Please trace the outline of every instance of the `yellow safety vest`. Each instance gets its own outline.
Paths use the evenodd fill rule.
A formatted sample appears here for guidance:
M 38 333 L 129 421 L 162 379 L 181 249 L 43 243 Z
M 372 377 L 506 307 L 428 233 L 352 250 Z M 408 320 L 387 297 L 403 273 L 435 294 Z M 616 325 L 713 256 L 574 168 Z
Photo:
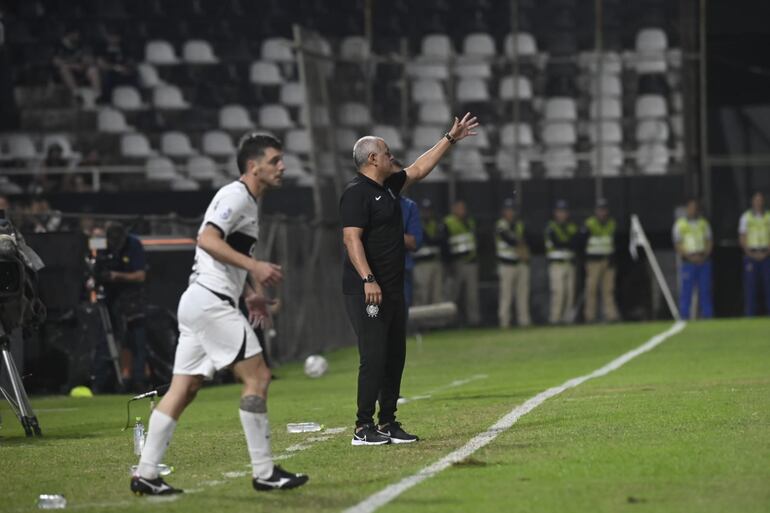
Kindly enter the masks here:
M 447 230 L 450 255 L 454 258 L 462 258 L 469 261 L 475 259 L 476 255 L 476 242 L 474 233 L 475 229 L 475 222 L 469 218 L 464 222 L 453 215 L 449 215 L 444 220 Z
M 423 243 L 417 251 L 413 255 L 414 261 L 425 261 L 432 260 L 439 256 L 440 252 L 440 246 L 432 243 L 427 243 L 424 238 Z M 425 221 L 423 225 L 423 230 L 424 234 L 429 236 L 432 240 L 438 236 L 439 228 L 438 222 L 434 219 Z
M 586 248 L 586 254 L 590 256 L 609 256 L 613 254 L 615 250 L 614 245 L 614 236 L 616 224 L 613 218 L 608 219 L 606 223 L 602 224 L 594 215 L 586 220 L 585 225 L 588 231 L 589 235 Z
M 680 238 L 680 242 L 685 254 L 692 254 L 703 253 L 706 249 L 707 237 L 709 230 L 709 224 L 704 218 L 700 217 L 695 223 L 691 223 L 685 216 L 677 220 L 676 227 Z
M 496 251 L 497 257 L 501 260 L 512 263 L 517 263 L 519 259 L 519 256 L 515 245 L 511 245 L 501 236 L 501 232 L 505 231 L 509 231 L 512 227 L 506 219 L 498 219 L 496 226 Z M 523 241 L 524 237 L 524 223 L 521 221 L 516 221 L 513 227 L 516 237 L 519 242 Z
M 746 231 L 747 245 L 749 249 L 766 249 L 770 244 L 770 211 L 766 211 L 763 216 L 758 216 L 750 209 L 743 214 L 746 219 Z
M 567 222 L 564 226 L 554 221 L 548 222 L 548 228 L 552 229 L 555 237 L 562 245 L 567 245 L 577 233 L 577 226 L 571 222 Z M 575 256 L 573 249 L 565 247 L 556 247 L 547 235 L 545 243 L 546 247 L 546 255 L 549 260 L 572 260 Z

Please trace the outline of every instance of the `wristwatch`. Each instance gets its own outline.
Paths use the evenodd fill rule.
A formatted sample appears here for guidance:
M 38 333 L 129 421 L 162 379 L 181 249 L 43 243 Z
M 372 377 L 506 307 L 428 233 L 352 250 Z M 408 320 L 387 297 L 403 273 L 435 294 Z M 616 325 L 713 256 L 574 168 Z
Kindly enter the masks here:
M 368 274 L 363 280 L 364 283 L 376 283 L 376 280 L 373 274 Z

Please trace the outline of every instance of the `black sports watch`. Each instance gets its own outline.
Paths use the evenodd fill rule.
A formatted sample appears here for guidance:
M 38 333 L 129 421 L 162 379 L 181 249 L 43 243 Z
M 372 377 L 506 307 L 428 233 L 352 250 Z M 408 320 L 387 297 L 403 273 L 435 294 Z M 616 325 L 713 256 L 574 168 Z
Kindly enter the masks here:
M 376 283 L 376 280 L 373 274 L 368 274 L 363 280 L 364 283 Z

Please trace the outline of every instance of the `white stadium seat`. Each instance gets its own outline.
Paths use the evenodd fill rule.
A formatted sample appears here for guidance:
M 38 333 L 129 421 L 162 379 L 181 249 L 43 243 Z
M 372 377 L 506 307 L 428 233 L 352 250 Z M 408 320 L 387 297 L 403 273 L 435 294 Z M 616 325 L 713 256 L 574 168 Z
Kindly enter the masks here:
M 130 158 L 145 158 L 156 155 L 156 153 L 151 147 L 147 138 L 144 134 L 138 133 L 132 133 L 128 134 L 124 134 L 121 139 L 121 155 Z
M 670 155 L 668 149 L 665 144 L 659 143 L 642 144 L 637 150 L 636 161 L 638 169 L 644 174 L 666 174 L 668 167 L 668 163 Z
M 188 157 L 197 154 L 197 152 L 192 146 L 189 137 L 185 133 L 177 131 L 170 131 L 162 134 L 160 142 L 160 152 L 167 156 L 179 158 L 182 157 Z
M 500 82 L 499 87 L 499 98 L 503 100 L 511 100 L 515 99 L 524 100 L 531 100 L 533 96 L 533 91 L 531 81 L 526 76 L 518 76 L 516 80 L 511 76 L 504 76 Z
M 292 48 L 292 43 L 289 39 L 277 37 L 273 38 L 269 38 L 263 41 L 261 47 L 261 59 L 268 61 L 279 62 L 295 62 L 295 57 Z
M 99 131 L 105 133 L 121 133 L 133 131 L 133 127 L 128 125 L 122 112 L 113 108 L 105 107 L 100 110 L 97 116 L 97 126 Z
M 668 42 L 666 34 L 663 29 L 656 27 L 650 27 L 639 30 L 636 36 L 636 50 L 639 52 L 662 52 L 668 50 Z
M 577 109 L 575 99 L 568 97 L 554 97 L 546 100 L 544 108 L 544 118 L 549 121 L 566 120 L 577 120 Z
M 469 137 L 464 141 L 464 145 L 471 148 L 475 148 L 485 150 L 490 147 L 490 143 L 488 134 L 486 126 L 481 125 L 475 129 L 477 136 Z
M 270 130 L 286 130 L 294 127 L 294 122 L 292 121 L 288 111 L 285 106 L 276 104 L 270 104 L 260 107 L 258 117 L 258 125 L 262 128 Z
M 589 140 L 594 144 L 600 143 L 605 144 L 611 143 L 614 144 L 620 144 L 623 140 L 623 134 L 620 122 L 616 120 L 606 120 L 589 124 Z
M 186 167 L 188 177 L 197 180 L 213 180 L 219 177 L 220 173 L 218 172 L 216 163 L 209 156 L 193 156 L 187 160 Z
M 518 130 L 518 146 L 528 147 L 534 145 L 534 139 L 531 125 L 524 123 L 518 123 L 518 125 L 514 125 L 513 123 L 508 123 L 501 128 L 500 135 L 500 144 L 504 147 L 513 147 L 515 142 L 516 133 Z
M 668 141 L 670 133 L 668 123 L 663 119 L 642 119 L 638 121 L 636 128 L 636 142 L 660 142 L 664 143 Z
M 183 47 L 183 58 L 185 62 L 192 64 L 215 64 L 219 62 L 219 60 L 215 55 L 213 50 L 209 42 L 202 40 L 188 40 Z
M 500 148 L 495 157 L 495 166 L 503 179 L 513 179 L 517 178 L 516 161 L 514 156 L 514 152 L 512 148 Z M 530 161 L 525 151 L 519 151 L 518 168 L 518 177 L 522 179 L 531 179 Z
M 145 61 L 157 65 L 169 65 L 178 64 L 179 60 L 173 47 L 168 41 L 162 40 L 153 40 L 146 43 L 145 48 Z
M 395 127 L 388 125 L 374 125 L 371 131 L 372 135 L 382 138 L 388 145 L 392 152 L 402 152 L 405 148 L 401 135 Z
M 137 69 L 139 77 L 139 82 L 142 88 L 150 89 L 165 83 L 159 77 L 157 70 L 153 64 L 145 62 L 137 64 Z
M 170 181 L 170 186 L 171 190 L 176 191 L 194 191 L 200 189 L 200 185 L 196 181 L 189 178 L 183 177 L 180 176 Z
M 545 144 L 551 146 L 558 146 L 575 144 L 577 137 L 575 126 L 573 123 L 565 121 L 566 122 L 553 122 L 545 124 L 542 130 L 542 139 Z
M 482 176 L 486 177 L 486 172 L 483 157 L 477 148 L 457 147 L 451 153 L 451 160 L 450 165 L 453 172 L 457 173 L 459 177 Z
M 73 151 L 72 144 L 68 136 L 61 134 L 48 134 L 43 137 L 42 143 L 43 151 L 43 155 L 47 154 L 51 146 L 57 145 L 61 150 L 61 156 L 66 159 L 81 156 Z
M 443 126 L 447 124 L 452 118 L 451 110 L 448 104 L 441 102 L 428 102 L 419 104 L 418 119 L 421 124 L 437 124 Z
M 151 180 L 162 180 L 166 181 L 175 179 L 179 177 L 174 164 L 168 157 L 150 157 L 145 162 L 145 177 Z
M 191 106 L 184 99 L 181 91 L 178 87 L 171 85 L 157 86 L 153 91 L 153 103 L 156 108 L 161 109 L 167 109 L 171 110 L 178 109 L 186 109 Z
M 473 57 L 459 56 L 455 62 L 453 70 L 454 75 L 460 78 L 479 78 L 486 79 L 491 78 L 492 74 L 491 64 L 487 61 L 481 60 L 477 57 Z
M 337 128 L 335 131 L 335 142 L 337 150 L 341 152 L 350 152 L 352 155 L 352 149 L 355 143 L 360 138 L 356 131 L 350 128 Z
M 372 122 L 370 113 L 367 107 L 363 103 L 348 102 L 341 105 L 338 112 L 338 120 L 343 126 L 360 127 L 371 125 Z
M 601 156 L 600 156 L 599 145 L 592 150 L 590 157 L 592 175 L 611 176 L 619 176 L 624 162 L 623 152 L 619 145 L 601 145 Z M 601 158 L 601 163 L 598 159 Z
M 449 60 L 454 53 L 452 46 L 451 40 L 447 34 L 429 34 L 424 36 L 421 43 L 421 56 L 430 58 L 436 60 Z
M 590 51 L 585 52 L 581 52 L 578 58 L 578 62 L 579 66 L 593 74 L 599 73 L 600 69 L 603 75 L 616 76 L 622 74 L 623 64 L 623 59 L 619 53 L 610 51 L 608 52 L 603 52 L 598 56 L 596 52 Z
M 595 97 L 597 94 L 597 86 L 600 97 L 618 97 L 622 96 L 622 87 L 620 77 L 613 75 L 608 75 L 604 75 L 596 76 L 592 76 L 588 88 L 588 94 Z
M 347 36 L 342 41 L 340 47 L 340 54 L 343 59 L 356 60 L 367 60 L 371 54 L 369 44 L 366 38 L 362 36 Z
M 547 148 L 543 156 L 543 162 L 546 172 L 546 177 L 551 178 L 571 178 L 574 174 L 575 169 L 577 166 L 577 159 L 574 151 L 571 147 L 565 146 L 560 147 Z
M 280 103 L 289 106 L 297 107 L 305 104 L 305 90 L 299 82 L 290 82 L 282 84 L 280 92 Z
M 418 125 L 415 129 L 412 135 L 412 142 L 414 148 L 426 150 L 434 146 L 445 133 L 445 128 L 441 127 L 433 126 Z
M 250 82 L 259 85 L 281 85 L 284 81 L 277 63 L 267 61 L 259 60 L 251 63 L 249 78 L 250 76 Z
M 135 87 L 128 85 L 114 87 L 112 94 L 112 104 L 117 108 L 123 110 L 140 110 L 145 108 L 139 92 Z
M 487 84 L 485 80 L 477 78 L 464 78 L 459 80 L 456 97 L 459 102 L 483 102 L 491 100 Z
M 617 98 L 606 97 L 604 98 L 596 99 L 592 100 L 589 109 L 590 119 L 622 119 L 622 106 L 620 100 Z
M 447 62 L 443 61 L 437 61 L 430 57 L 424 57 L 420 56 L 407 63 L 406 71 L 408 76 L 414 78 L 422 78 L 444 80 L 449 79 L 449 68 Z
M 463 41 L 463 55 L 485 58 L 492 58 L 496 55 L 495 42 L 491 35 L 487 33 L 473 33 L 466 35 Z
M 5 137 L 8 156 L 15 159 L 25 159 L 25 160 L 38 158 L 40 156 L 31 137 L 25 134 L 15 134 Z
M 667 116 L 667 105 L 664 97 L 659 95 L 641 95 L 636 99 L 635 112 L 636 117 L 640 119 L 649 118 L 661 118 Z
M 219 112 L 219 124 L 220 128 L 228 130 L 246 130 L 254 128 L 254 124 L 247 109 L 243 105 L 234 104 L 223 106 Z
M 412 82 L 411 91 L 412 101 L 419 103 L 430 102 L 445 102 L 445 96 L 443 87 L 440 81 L 433 79 L 419 79 Z
M 234 146 L 231 138 L 226 132 L 219 130 L 211 130 L 203 134 L 202 143 L 202 149 L 204 154 L 217 158 L 228 157 L 234 154 L 236 150 Z
M 312 148 L 310 134 L 307 129 L 301 128 L 303 129 L 290 129 L 285 135 L 284 139 L 286 151 L 296 154 L 306 155 L 310 153 Z
M 537 55 L 538 51 L 536 42 L 533 35 L 525 32 L 516 33 L 515 44 L 516 42 L 516 54 L 521 57 L 531 57 Z M 506 57 L 510 58 L 514 57 L 514 34 L 509 34 L 505 36 L 504 47 L 504 52 Z

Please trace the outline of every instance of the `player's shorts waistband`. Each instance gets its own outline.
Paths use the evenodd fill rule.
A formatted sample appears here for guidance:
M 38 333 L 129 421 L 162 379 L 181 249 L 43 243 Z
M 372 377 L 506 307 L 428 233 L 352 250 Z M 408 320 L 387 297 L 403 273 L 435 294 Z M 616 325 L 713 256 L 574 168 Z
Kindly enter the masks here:
M 229 296 L 223 293 L 212 290 L 196 281 L 194 284 L 208 291 L 216 296 L 222 300 L 226 301 L 234 308 L 236 308 L 236 304 L 234 300 Z

